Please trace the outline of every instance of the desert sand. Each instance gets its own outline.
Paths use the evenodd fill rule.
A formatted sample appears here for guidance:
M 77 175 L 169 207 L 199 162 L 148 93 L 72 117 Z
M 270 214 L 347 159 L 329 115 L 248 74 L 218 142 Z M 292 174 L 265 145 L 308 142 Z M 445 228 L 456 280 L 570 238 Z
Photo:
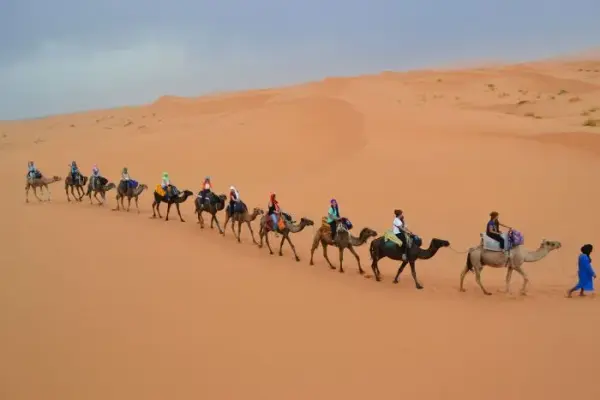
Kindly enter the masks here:
M 537 399 L 600 398 L 597 378 L 599 310 L 595 297 L 565 299 L 564 292 L 576 282 L 578 249 L 586 242 L 597 244 L 600 149 L 600 59 L 547 61 L 456 70 L 430 70 L 328 79 L 294 86 L 192 98 L 165 96 L 148 105 L 0 123 L 3 228 L 0 258 L 0 399 L 30 399 L 279 399 Z M 313 227 L 291 236 L 302 260 L 297 263 L 286 243 L 282 258 L 254 245 L 245 227 L 239 245 L 228 228 L 225 237 L 196 223 L 192 198 L 182 205 L 183 224 L 172 209 L 170 221 L 151 219 L 152 190 L 167 170 L 176 186 L 198 192 L 204 176 L 211 175 L 218 194 L 235 184 L 248 206 L 266 208 L 270 191 L 276 192 L 283 208 L 298 218 L 305 216 L 319 223 L 332 197 L 338 198 L 341 212 L 353 221 L 356 231 L 367 226 L 381 234 L 391 227 L 394 207 L 404 209 L 408 226 L 428 243 L 433 236 L 451 242 L 432 259 L 417 261 L 417 273 L 425 289 L 417 290 L 407 267 L 396 286 L 391 283 L 399 263 L 381 260 L 382 282 L 372 280 L 368 244 L 357 249 L 367 276 L 359 275 L 351 253 L 345 253 L 345 275 L 329 269 L 319 248 L 313 266 L 308 266 Z M 483 269 L 483 282 L 494 295 L 484 296 L 469 273 L 464 294 L 457 290 L 468 247 L 476 246 L 491 210 L 500 211 L 500 220 L 525 234 L 525 247 L 535 250 L 543 238 L 561 241 L 562 248 L 525 267 L 530 279 L 529 296 L 520 296 L 521 277 L 513 273 L 512 292 L 502 294 L 506 269 Z M 115 191 L 110 192 L 105 206 L 66 202 L 63 182 L 51 184 L 52 202 L 25 204 L 24 175 L 30 158 L 47 175 L 67 176 L 69 161 L 76 160 L 87 176 L 96 162 L 104 176 L 118 183 L 121 168 L 127 166 L 133 178 L 151 187 L 140 198 L 141 212 L 113 212 Z M 330 259 L 337 265 L 337 250 L 329 248 Z

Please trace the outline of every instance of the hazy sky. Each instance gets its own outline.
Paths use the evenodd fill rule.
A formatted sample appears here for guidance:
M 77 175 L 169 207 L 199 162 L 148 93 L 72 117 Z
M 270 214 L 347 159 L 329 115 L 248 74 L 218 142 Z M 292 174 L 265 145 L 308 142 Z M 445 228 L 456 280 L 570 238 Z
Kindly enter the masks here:
M 317 79 L 330 75 L 347 75 L 391 69 L 404 69 L 470 60 L 513 60 L 534 59 L 600 45 L 600 0 L 334 0 L 160 0 L 0 0 L 0 119 L 12 119 L 83 110 L 149 102 L 163 94 L 198 95 L 212 91 L 271 86 Z

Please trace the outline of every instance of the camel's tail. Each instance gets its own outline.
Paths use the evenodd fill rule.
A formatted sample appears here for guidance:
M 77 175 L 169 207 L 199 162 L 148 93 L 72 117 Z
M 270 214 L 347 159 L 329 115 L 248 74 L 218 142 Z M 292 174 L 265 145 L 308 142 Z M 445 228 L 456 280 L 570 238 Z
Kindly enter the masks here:
M 369 249 L 369 253 L 371 258 L 371 260 L 375 260 L 376 253 L 376 240 L 372 240 L 374 241 L 371 241 Z

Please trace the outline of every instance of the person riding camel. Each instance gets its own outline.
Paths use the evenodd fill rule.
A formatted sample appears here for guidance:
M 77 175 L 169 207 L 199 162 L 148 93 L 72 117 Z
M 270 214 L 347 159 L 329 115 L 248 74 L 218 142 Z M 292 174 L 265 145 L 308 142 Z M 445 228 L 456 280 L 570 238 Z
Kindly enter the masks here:
M 394 212 L 395 217 L 393 221 L 393 232 L 397 238 L 401 241 L 405 251 L 404 256 L 408 259 L 409 248 L 408 246 L 407 239 L 408 239 L 407 235 L 414 235 L 406 226 L 404 219 L 403 211 L 397 208 Z
M 130 188 L 132 184 L 130 176 L 128 173 L 128 168 L 126 167 L 125 166 L 122 170 L 121 176 L 121 180 L 126 182 L 126 187 L 129 188 Z
M 272 229 L 275 230 L 277 229 L 277 224 L 279 216 L 281 212 L 281 209 L 278 202 L 276 198 L 276 194 L 275 193 L 271 193 L 270 198 L 270 200 L 268 204 L 268 214 L 271 219 L 272 223 Z
M 487 224 L 486 229 L 486 235 L 492 239 L 499 243 L 499 247 L 503 250 L 505 250 L 506 244 L 502 236 L 502 232 L 500 230 L 500 226 L 510 229 L 512 228 L 503 224 L 498 221 L 499 213 L 493 210 L 490 214 L 490 219 Z
M 331 231 L 331 235 L 333 241 L 337 230 L 337 222 L 341 219 L 339 211 L 339 207 L 336 199 L 330 199 L 330 206 L 328 211 L 327 222 L 329 224 Z
M 208 195 L 212 193 L 212 185 L 211 181 L 210 176 L 206 176 L 204 181 L 203 184 L 202 189 L 199 194 L 201 199 L 201 204 L 204 204 Z
M 28 164 L 28 170 L 27 175 L 28 179 L 38 179 L 42 178 L 42 174 L 41 173 L 36 167 L 33 161 L 29 161 Z
M 79 182 L 79 178 L 81 175 L 78 167 L 76 161 L 72 161 L 72 162 L 70 166 L 70 174 L 72 181 L 74 184 L 78 184 Z
M 99 185 L 100 181 L 100 172 L 98 166 L 97 168 L 97 164 L 94 164 L 92 170 L 92 174 L 90 180 L 92 181 L 93 179 L 94 183 L 94 186 Z
M 169 199 L 169 196 L 175 193 L 170 193 L 172 188 L 172 185 L 170 180 L 169 175 L 167 172 L 163 172 L 161 184 L 162 189 L 165 191 L 165 198 Z
M 241 200 L 239 192 L 233 185 L 230 188 L 229 197 L 230 195 L 229 212 L 232 217 L 234 213 L 236 209 L 235 210 L 235 205 L 237 204 L 241 205 Z

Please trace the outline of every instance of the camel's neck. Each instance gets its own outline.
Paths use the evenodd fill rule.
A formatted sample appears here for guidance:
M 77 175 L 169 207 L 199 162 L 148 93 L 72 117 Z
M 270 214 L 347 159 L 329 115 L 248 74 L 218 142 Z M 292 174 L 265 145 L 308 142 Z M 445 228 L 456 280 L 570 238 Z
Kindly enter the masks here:
M 306 225 L 303 220 L 301 223 L 297 225 L 293 224 L 288 224 L 288 228 L 291 233 L 297 233 L 301 231 L 305 228 Z
M 349 235 L 350 239 L 350 242 L 352 246 L 360 246 L 364 244 L 368 239 L 369 237 L 367 233 L 368 232 L 361 231 L 359 237 L 355 237 L 351 235 Z
M 538 261 L 548 255 L 550 250 L 545 247 L 541 247 L 534 251 L 523 250 L 524 261 L 527 262 L 534 262 Z
M 255 220 L 259 214 L 258 212 L 254 212 L 251 214 L 246 214 L 246 216 L 245 220 L 249 222 L 251 222 Z
M 420 249 L 419 247 L 418 258 L 420 259 L 424 259 L 424 260 L 432 258 L 437 252 L 439 249 L 439 247 L 437 247 L 432 244 L 430 244 L 429 248 L 425 249 Z

